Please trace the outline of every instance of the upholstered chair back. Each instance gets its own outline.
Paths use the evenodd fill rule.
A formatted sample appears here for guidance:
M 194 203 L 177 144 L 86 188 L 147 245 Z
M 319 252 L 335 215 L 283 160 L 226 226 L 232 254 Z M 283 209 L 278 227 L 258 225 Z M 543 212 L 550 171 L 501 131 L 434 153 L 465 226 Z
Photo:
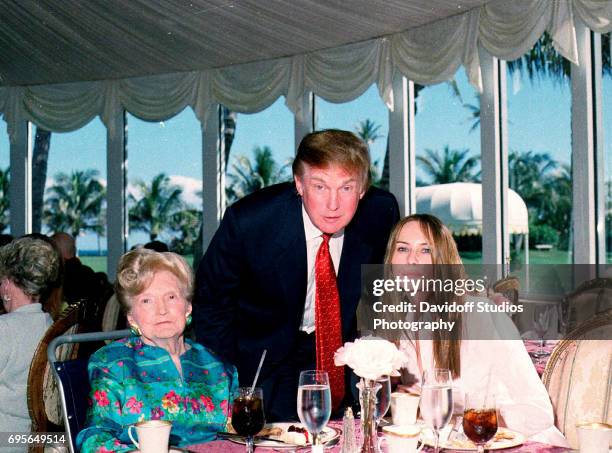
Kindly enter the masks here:
M 576 431 L 576 424 L 584 422 L 604 422 L 612 425 L 612 309 L 590 319 L 579 326 L 556 346 L 548 362 L 542 378 L 551 398 L 555 413 L 555 423 L 564 434 L 573 448 L 578 448 L 578 441 Z

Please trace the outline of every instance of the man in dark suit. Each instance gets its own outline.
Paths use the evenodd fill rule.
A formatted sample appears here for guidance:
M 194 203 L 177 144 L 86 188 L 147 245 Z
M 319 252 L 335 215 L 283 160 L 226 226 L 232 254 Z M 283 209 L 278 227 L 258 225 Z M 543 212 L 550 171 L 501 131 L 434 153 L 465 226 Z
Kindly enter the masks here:
M 262 351 L 267 348 L 267 357 L 258 382 L 264 391 L 264 406 L 268 421 L 296 419 L 296 401 L 299 372 L 308 369 L 321 369 L 329 372 L 334 408 L 338 409 L 345 394 L 350 395 L 349 381 L 342 368 L 333 366 L 333 352 L 346 341 L 352 341 L 357 334 L 355 315 L 360 296 L 361 264 L 382 263 L 390 230 L 400 217 L 397 202 L 390 193 L 369 186 L 370 159 L 366 144 L 349 131 L 327 130 L 309 134 L 301 142 L 293 166 L 294 182 L 274 185 L 245 197 L 227 209 L 222 222 L 198 267 L 193 312 L 197 339 L 237 366 L 241 385 L 251 385 Z

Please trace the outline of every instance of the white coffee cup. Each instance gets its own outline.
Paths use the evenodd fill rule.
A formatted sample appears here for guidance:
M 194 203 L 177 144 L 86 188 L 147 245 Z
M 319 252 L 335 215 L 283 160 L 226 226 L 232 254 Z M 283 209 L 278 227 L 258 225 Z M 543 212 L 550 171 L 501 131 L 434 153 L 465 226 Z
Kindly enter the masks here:
M 612 425 L 604 423 L 581 423 L 576 425 L 579 444 L 579 449 L 580 453 L 608 453 L 611 441 L 612 441 Z
M 128 434 L 135 446 L 139 449 L 141 453 L 168 453 L 169 449 L 169 438 L 172 425 L 171 421 L 161 420 L 151 420 L 138 423 L 134 425 L 130 425 L 128 429 Z M 138 441 L 137 443 L 132 434 L 132 429 L 136 430 Z
M 416 423 L 417 414 L 420 398 L 418 395 L 402 392 L 393 392 L 391 395 L 391 404 L 392 420 L 394 425 L 410 425 Z
M 392 425 L 383 427 L 384 438 L 387 445 L 387 449 L 388 453 L 419 453 L 425 444 L 418 446 L 421 430 L 419 426 L 412 424 L 410 425 Z

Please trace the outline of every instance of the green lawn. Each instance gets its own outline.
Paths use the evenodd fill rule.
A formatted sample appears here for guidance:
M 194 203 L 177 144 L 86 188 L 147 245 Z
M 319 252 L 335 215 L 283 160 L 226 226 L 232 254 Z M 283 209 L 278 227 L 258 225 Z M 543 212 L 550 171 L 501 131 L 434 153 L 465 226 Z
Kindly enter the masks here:
M 106 272 L 107 256 L 81 256 L 79 258 L 83 264 L 88 266 L 92 268 L 96 272 Z
M 567 251 L 563 251 L 554 249 L 553 250 L 547 251 L 530 250 L 529 256 L 530 264 L 571 264 L 570 255 Z M 481 264 L 482 260 L 482 252 L 462 252 L 460 254 L 464 264 Z M 612 257 L 612 256 L 609 256 L 609 262 Z

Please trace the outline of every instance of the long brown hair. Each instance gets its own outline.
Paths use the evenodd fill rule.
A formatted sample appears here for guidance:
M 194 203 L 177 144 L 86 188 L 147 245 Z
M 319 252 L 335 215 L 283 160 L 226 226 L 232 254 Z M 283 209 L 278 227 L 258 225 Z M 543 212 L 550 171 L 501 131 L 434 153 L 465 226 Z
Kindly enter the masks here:
M 428 239 L 429 244 L 432 250 L 432 260 L 435 278 L 446 279 L 451 278 L 455 280 L 465 278 L 465 274 L 455 241 L 450 231 L 437 217 L 427 214 L 413 214 L 402 219 L 398 222 L 391 233 L 387 246 L 385 258 L 385 264 L 390 264 L 402 229 L 406 225 L 411 222 L 417 222 L 419 226 Z M 437 367 L 446 368 L 450 370 L 454 378 L 460 377 L 460 353 L 462 322 L 461 313 L 448 313 L 444 312 L 439 315 L 442 320 L 456 323 L 453 332 L 436 330 L 433 334 L 433 349 L 434 359 Z M 447 293 L 434 293 L 435 302 L 439 305 L 448 303 Z M 464 303 L 463 297 L 452 295 L 455 302 Z

